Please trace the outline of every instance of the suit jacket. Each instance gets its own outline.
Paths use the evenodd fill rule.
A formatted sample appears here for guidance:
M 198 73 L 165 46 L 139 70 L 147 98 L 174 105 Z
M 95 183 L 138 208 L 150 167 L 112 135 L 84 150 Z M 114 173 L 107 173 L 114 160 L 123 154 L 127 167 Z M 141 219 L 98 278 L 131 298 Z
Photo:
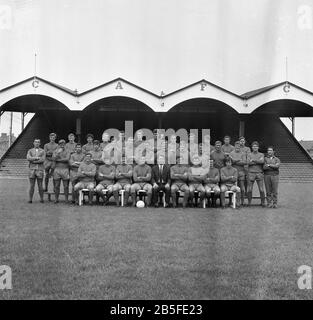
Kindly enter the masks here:
M 152 184 L 156 183 L 160 183 L 160 174 L 159 165 L 157 164 L 152 167 L 152 176 L 151 180 Z M 163 166 L 162 179 L 164 184 L 169 183 L 169 185 L 171 181 L 170 178 L 170 166 L 165 164 Z

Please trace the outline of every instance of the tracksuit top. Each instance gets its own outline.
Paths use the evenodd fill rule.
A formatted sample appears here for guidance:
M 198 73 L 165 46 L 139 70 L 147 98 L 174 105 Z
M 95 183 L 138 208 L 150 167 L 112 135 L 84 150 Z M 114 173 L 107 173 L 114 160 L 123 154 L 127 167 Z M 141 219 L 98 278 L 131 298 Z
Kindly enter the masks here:
M 89 153 L 94 150 L 94 145 L 92 142 L 91 144 L 87 143 L 88 144 L 83 145 L 82 150 L 84 154 Z
M 71 155 L 69 163 L 70 165 L 70 170 L 73 171 L 77 172 L 78 171 L 78 167 L 74 166 L 73 165 L 74 162 L 83 162 L 85 155 L 85 154 L 81 152 L 82 153 L 76 153 L 76 152 L 72 154 Z
M 225 154 L 229 154 L 233 151 L 235 150 L 234 146 L 230 144 L 228 145 L 223 144 L 221 148 L 222 152 Z
M 112 184 L 114 183 L 115 173 L 115 167 L 112 165 L 107 165 L 103 164 L 105 165 L 101 165 L 98 170 L 98 177 L 97 177 L 100 181 L 105 183 L 106 184 Z M 99 175 L 100 173 L 104 175 L 111 175 L 113 172 L 114 174 L 112 179 L 110 179 L 102 177 Z
M 227 185 L 233 185 L 237 182 L 238 176 L 238 172 L 236 168 L 232 167 L 228 168 L 226 166 L 221 169 L 221 182 Z M 231 180 L 227 179 L 232 176 L 235 177 Z
M 29 162 L 29 168 L 32 169 L 40 170 L 44 170 L 45 151 L 41 148 L 33 148 L 27 151 L 27 159 Z M 33 158 L 36 157 L 40 157 L 40 159 L 38 160 L 32 160 L 29 158 Z
M 222 151 L 218 152 L 215 150 L 211 153 L 210 157 L 212 161 L 213 159 L 213 166 L 217 168 L 218 169 L 222 169 L 220 168 L 224 167 L 224 163 L 225 155 Z
M 182 175 L 186 173 L 188 174 L 188 168 L 186 166 L 182 165 L 175 165 L 171 167 L 171 177 L 172 183 L 186 183 L 187 177 L 186 175 L 186 180 L 185 180 L 178 178 L 172 177 L 172 174 L 178 174 Z
M 233 165 L 231 165 L 239 171 L 237 172 L 243 172 L 244 170 L 244 165 L 246 165 L 246 154 L 243 153 L 239 151 L 238 152 L 234 150 L 229 155 L 233 162 Z
M 128 177 L 123 176 L 118 178 L 117 176 L 116 178 L 117 182 L 122 183 L 127 183 L 131 184 L 132 175 L 133 167 L 131 165 L 127 164 L 123 165 L 118 165 L 116 168 L 116 177 L 118 173 L 124 174 L 128 174 L 130 171 L 130 177 L 126 178 Z
M 247 160 L 249 167 L 248 172 L 255 173 L 263 173 L 264 155 L 263 153 L 257 152 L 257 153 L 252 152 L 247 155 Z M 251 160 L 253 160 L 257 163 L 255 164 L 250 164 L 249 161 Z
M 83 182 L 94 182 L 96 173 L 96 167 L 93 163 L 87 164 L 86 162 L 82 162 L 79 167 L 78 172 L 79 174 L 83 172 L 87 173 L 91 173 L 92 176 L 82 176 L 79 180 Z
M 218 184 L 218 183 L 220 179 L 220 174 L 218 169 L 214 167 L 213 167 L 209 169 L 209 172 L 208 172 L 204 181 L 205 184 Z
M 205 170 L 201 165 L 199 166 L 193 166 L 189 168 L 189 173 L 190 175 L 199 176 L 205 176 L 207 172 L 207 170 Z M 190 176 L 189 177 L 189 181 L 192 183 L 197 184 L 201 184 L 203 181 L 198 180 Z
M 134 182 L 140 183 L 144 182 L 148 182 L 147 183 L 151 180 L 151 168 L 149 165 L 145 164 L 146 165 L 136 165 L 134 168 L 133 172 Z M 144 179 L 139 181 L 138 179 L 137 181 L 137 177 L 143 177 Z M 146 178 L 148 174 L 149 176 L 150 174 L 150 178 Z
M 279 175 L 279 166 L 278 168 L 266 167 L 265 164 L 271 164 L 280 165 L 280 159 L 278 157 L 274 156 L 271 157 L 267 156 L 266 156 L 264 160 L 264 165 L 263 167 L 265 176 L 266 175 Z

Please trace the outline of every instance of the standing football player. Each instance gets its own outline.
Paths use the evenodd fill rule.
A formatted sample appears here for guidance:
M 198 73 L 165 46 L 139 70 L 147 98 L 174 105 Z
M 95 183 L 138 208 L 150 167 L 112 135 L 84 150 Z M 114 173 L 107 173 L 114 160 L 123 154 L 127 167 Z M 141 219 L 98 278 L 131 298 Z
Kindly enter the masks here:
M 55 167 L 53 175 L 53 178 L 55 186 L 55 203 L 59 203 L 59 198 L 61 181 L 62 181 L 64 190 L 65 200 L 67 202 L 68 202 L 69 190 L 69 167 L 70 153 L 65 148 L 66 141 L 62 139 L 59 142 L 59 147 L 53 154 L 53 159 L 55 162 Z
M 277 208 L 278 187 L 279 179 L 279 175 L 280 159 L 274 155 L 274 148 L 270 145 L 267 150 L 267 155 L 265 158 L 263 169 L 264 169 L 264 177 L 266 193 L 267 202 L 267 206 L 270 208 Z
M 78 182 L 78 169 L 82 162 L 83 162 L 85 155 L 82 151 L 82 147 L 80 143 L 77 143 L 75 148 L 75 152 L 73 154 L 72 153 L 69 161 L 70 171 L 70 179 L 72 186 L 72 203 L 75 203 L 76 201 L 76 197 L 75 199 L 76 194 L 74 191 L 74 187 Z
M 32 202 L 34 191 L 36 181 L 37 181 L 39 196 L 40 194 L 40 202 L 42 203 L 44 202 L 43 195 L 44 197 L 43 185 L 44 169 L 45 153 L 44 149 L 40 148 L 40 139 L 35 139 L 33 144 L 34 146 L 35 147 L 27 151 L 27 159 L 29 163 L 29 180 L 30 184 L 29 195 L 29 199 L 28 203 L 32 203 Z
M 75 136 L 73 133 L 70 133 L 68 136 L 68 141 L 65 146 L 65 149 L 71 154 L 72 154 L 76 151 L 75 148 L 76 147 Z
M 246 153 L 241 152 L 240 146 L 240 142 L 236 140 L 235 145 L 235 150 L 230 153 L 229 155 L 232 160 L 233 166 L 233 167 L 237 169 L 238 173 L 238 182 L 241 192 L 241 205 L 243 206 L 244 204 L 245 194 L 247 190 L 246 189 L 245 181 L 246 177 L 245 167 L 247 164 L 247 157 Z
M 227 156 L 235 149 L 233 145 L 230 144 L 231 139 L 230 136 L 226 135 L 224 138 L 224 143 L 221 148 L 222 152 Z
M 50 142 L 44 145 L 44 149 L 46 156 L 44 164 L 45 174 L 45 182 L 44 191 L 47 192 L 48 190 L 49 179 L 54 176 L 53 175 L 54 167 L 55 164 L 52 158 L 54 151 L 58 148 L 58 144 L 55 142 L 56 138 L 57 137 L 55 133 L 50 133 L 49 138 Z
M 263 172 L 264 158 L 264 154 L 259 152 L 258 153 L 259 148 L 259 144 L 256 140 L 252 144 L 252 152 L 248 154 L 247 158 L 248 170 L 248 187 L 247 191 L 248 201 L 248 206 L 252 205 L 251 204 L 252 198 L 253 185 L 256 180 L 258 187 L 261 200 L 261 203 L 262 207 L 265 207 L 265 197 L 263 179 L 264 177 Z
M 89 153 L 94 150 L 94 145 L 93 141 L 94 139 L 94 135 L 89 133 L 89 134 L 86 135 L 87 144 L 83 145 L 82 149 L 83 153 L 87 154 L 88 153 Z

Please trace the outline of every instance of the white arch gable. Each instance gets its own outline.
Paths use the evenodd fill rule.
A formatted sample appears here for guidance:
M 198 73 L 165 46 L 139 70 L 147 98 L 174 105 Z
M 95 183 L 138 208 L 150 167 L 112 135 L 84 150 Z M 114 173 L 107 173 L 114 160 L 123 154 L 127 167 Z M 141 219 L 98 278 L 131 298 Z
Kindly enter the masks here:
M 108 97 L 121 96 L 135 99 L 143 103 L 149 107 L 154 111 L 157 111 L 159 103 L 159 97 L 126 81 L 122 79 L 118 79 L 99 87 L 83 93 L 79 96 L 79 104 L 76 103 L 75 110 L 83 110 L 87 107 L 93 103 L 97 101 Z
M 240 97 L 214 85 L 204 80 L 199 82 L 172 93 L 164 97 L 163 101 L 164 105 L 159 111 L 166 112 L 180 103 L 191 99 L 200 98 L 205 98 L 214 99 L 222 102 L 228 105 L 232 108 L 239 113 L 243 111 L 243 99 Z
M 287 86 L 284 91 L 285 83 L 278 86 L 260 94 L 250 98 L 247 101 L 247 105 L 245 113 L 251 113 L 263 105 L 270 102 L 278 100 L 294 100 L 299 101 L 305 103 L 313 108 L 313 94 L 290 83 L 289 84 L 289 89 Z
M 26 95 L 41 95 L 50 97 L 62 103 L 71 110 L 73 105 L 75 104 L 75 97 L 69 93 L 58 88 L 42 80 L 38 79 L 39 82 L 37 87 L 33 87 L 33 78 L 32 78 L 25 81 L 5 89 L 0 92 L 0 108 L 6 103 L 16 98 Z

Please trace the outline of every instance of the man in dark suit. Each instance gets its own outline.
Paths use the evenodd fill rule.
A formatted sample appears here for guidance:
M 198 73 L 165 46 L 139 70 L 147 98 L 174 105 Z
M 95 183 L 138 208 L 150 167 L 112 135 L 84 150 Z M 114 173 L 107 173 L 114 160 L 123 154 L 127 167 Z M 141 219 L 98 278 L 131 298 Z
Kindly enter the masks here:
M 153 188 L 153 202 L 155 207 L 159 207 L 158 201 L 159 191 L 164 191 L 162 192 L 166 195 L 165 196 L 166 207 L 168 207 L 170 199 L 170 166 L 166 164 L 165 163 L 165 158 L 163 154 L 158 154 L 157 164 L 153 166 L 152 171 L 151 184 L 152 182 Z

